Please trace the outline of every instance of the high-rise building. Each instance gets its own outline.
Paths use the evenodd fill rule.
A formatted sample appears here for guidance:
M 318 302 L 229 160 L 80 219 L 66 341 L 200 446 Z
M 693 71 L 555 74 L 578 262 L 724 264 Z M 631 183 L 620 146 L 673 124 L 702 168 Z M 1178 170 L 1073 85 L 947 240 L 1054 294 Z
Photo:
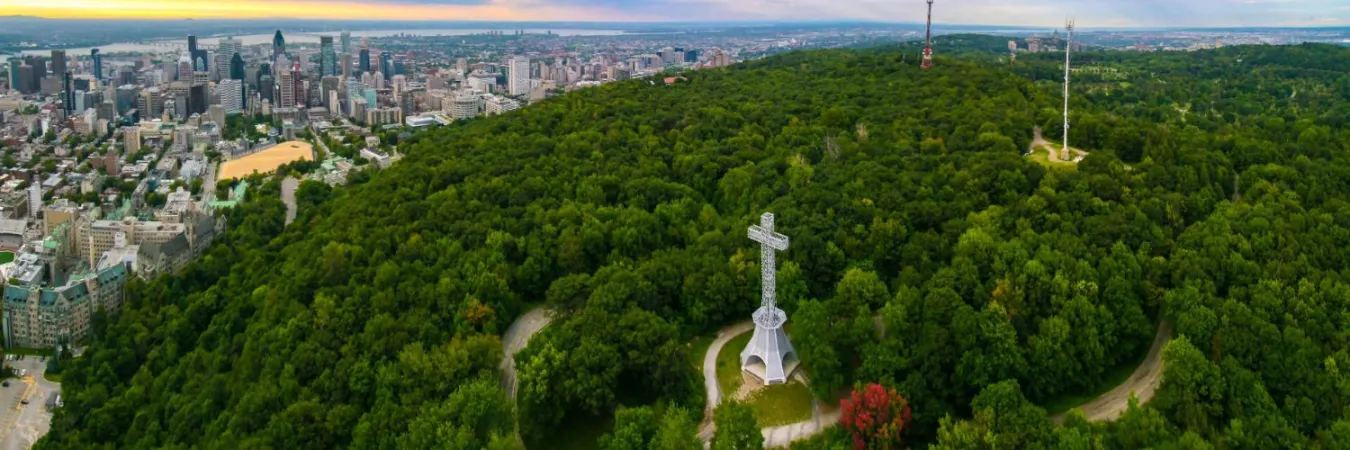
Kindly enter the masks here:
M 275 33 L 273 39 L 273 51 L 272 58 L 274 61 L 281 55 L 285 54 L 285 41 L 282 34 L 278 28 Z
M 124 141 L 124 149 L 128 154 L 140 151 L 141 143 L 140 127 L 129 126 L 131 127 L 123 127 L 122 129 Z
M 232 59 L 234 55 L 242 53 L 243 49 L 243 42 L 230 36 L 219 41 L 217 49 L 217 53 L 226 55 L 228 59 Z
M 363 47 L 359 52 L 358 69 L 360 73 L 371 73 L 371 67 L 370 54 L 369 49 Z
M 462 75 L 467 76 L 468 72 L 468 64 L 466 58 L 458 58 L 456 62 L 456 68 L 458 72 Z
M 12 57 L 8 59 L 8 72 L 10 88 L 17 91 L 22 92 L 24 91 L 19 74 L 19 70 L 22 65 L 22 60 L 16 57 Z
M 350 78 L 352 75 L 352 54 L 344 53 L 340 56 L 340 60 L 339 64 L 341 68 L 341 73 L 342 77 L 346 78 Z
M 245 80 L 245 64 L 241 54 L 235 52 L 230 61 L 230 69 L 228 79 Z
M 508 90 L 510 95 L 516 96 L 528 94 L 531 88 L 530 77 L 530 62 L 529 58 L 522 56 L 515 56 L 509 61 L 508 70 Z
M 209 105 L 209 94 L 208 85 L 204 83 L 193 83 L 189 89 L 187 113 L 181 114 L 186 117 L 192 114 L 205 114 Z
M 65 50 L 52 50 L 51 53 L 52 58 L 51 67 L 53 76 L 57 79 L 61 79 L 68 73 L 67 64 L 67 56 Z
M 288 86 L 294 93 L 294 106 L 298 107 L 308 104 L 308 97 L 304 82 L 302 69 L 300 64 L 296 63 L 293 67 L 291 75 L 292 80 L 292 84 Z
M 222 80 L 219 85 L 221 100 L 221 105 L 227 113 L 236 113 L 242 111 L 244 107 L 244 86 L 242 81 L 237 79 Z
M 340 34 L 340 50 L 342 54 L 351 54 L 351 33 L 348 31 L 342 31 Z
M 73 83 L 72 80 L 72 74 L 68 72 L 62 73 L 62 89 L 63 107 L 67 114 L 73 113 L 75 104 Z
M 333 37 L 329 36 L 320 36 L 320 65 L 319 76 L 337 75 L 336 52 L 334 46 Z
M 379 56 L 380 60 L 380 71 L 383 75 L 384 80 L 386 81 L 390 80 L 393 74 L 392 55 L 386 51 L 382 51 Z
M 103 80 L 103 74 L 102 57 L 99 49 L 91 49 L 92 69 L 92 73 L 95 80 Z
M 288 108 L 295 107 L 296 103 L 295 91 L 293 87 L 294 83 L 295 72 L 287 70 L 279 70 L 277 77 L 277 101 L 276 106 L 282 108 Z

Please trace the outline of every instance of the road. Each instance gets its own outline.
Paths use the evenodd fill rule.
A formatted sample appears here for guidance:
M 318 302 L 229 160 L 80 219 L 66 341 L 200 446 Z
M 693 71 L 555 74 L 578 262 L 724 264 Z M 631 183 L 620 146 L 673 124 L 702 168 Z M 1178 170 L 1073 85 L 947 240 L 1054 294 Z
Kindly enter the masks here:
M 1171 339 L 1172 333 L 1172 322 L 1164 321 L 1159 327 L 1153 343 L 1145 360 L 1130 376 L 1125 382 L 1093 400 L 1077 408 L 1082 410 L 1089 421 L 1112 421 L 1118 419 L 1128 407 L 1129 396 L 1132 392 L 1142 405 L 1152 399 L 1161 382 L 1163 369 L 1161 357 L 1162 350 Z M 1065 414 L 1058 414 L 1053 419 L 1056 424 L 1063 423 Z
M 286 211 L 285 224 L 289 225 L 294 221 L 297 215 L 297 206 L 295 196 L 300 180 L 293 177 L 288 177 L 282 180 L 281 187 L 281 199 L 286 207 Z
M 0 443 L 0 450 L 20 450 L 29 448 L 50 429 L 51 413 L 45 408 L 45 401 L 51 395 L 60 391 L 60 384 L 44 380 L 42 373 L 47 365 L 36 356 L 26 356 L 24 360 L 4 362 L 16 369 L 26 369 L 28 377 L 24 379 L 9 379 L 10 387 L 0 387 Z M 28 405 L 20 403 L 26 392 Z M 34 387 L 30 389 L 28 383 L 34 383 Z
M 527 345 L 532 336 L 536 334 L 551 322 L 552 318 L 551 311 L 541 306 L 528 311 L 509 326 L 502 338 L 504 354 L 500 367 L 503 375 L 502 382 L 510 398 L 515 399 L 517 384 L 514 356 Z

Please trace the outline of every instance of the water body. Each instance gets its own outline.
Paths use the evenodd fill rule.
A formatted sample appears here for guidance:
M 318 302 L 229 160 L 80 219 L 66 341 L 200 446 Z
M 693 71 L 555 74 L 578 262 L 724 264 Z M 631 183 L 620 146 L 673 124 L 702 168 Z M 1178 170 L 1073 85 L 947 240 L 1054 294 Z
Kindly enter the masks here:
M 69 55 L 86 55 L 94 48 L 98 48 L 102 54 L 135 52 L 139 53 L 152 53 L 178 51 L 186 48 L 187 40 L 185 36 L 179 38 L 169 38 L 143 42 L 124 42 L 92 47 L 71 48 L 65 49 Z M 497 31 L 503 34 L 512 34 L 521 29 L 402 29 L 388 30 L 350 31 L 354 46 L 359 44 L 361 38 L 367 37 L 372 38 L 400 35 L 435 36 L 459 36 L 485 33 L 491 31 Z M 620 30 L 566 29 L 535 29 L 527 28 L 522 30 L 527 34 L 544 34 L 549 32 L 561 36 L 612 36 L 626 34 Z M 313 32 L 287 32 L 283 29 L 283 36 L 288 44 L 299 43 L 318 43 L 321 35 L 334 37 L 335 43 L 341 31 Z M 232 36 L 246 46 L 259 45 L 271 45 L 274 33 Z M 231 36 L 199 37 L 198 43 L 205 46 L 215 46 L 222 39 Z M 50 55 L 51 49 L 21 51 L 21 55 Z

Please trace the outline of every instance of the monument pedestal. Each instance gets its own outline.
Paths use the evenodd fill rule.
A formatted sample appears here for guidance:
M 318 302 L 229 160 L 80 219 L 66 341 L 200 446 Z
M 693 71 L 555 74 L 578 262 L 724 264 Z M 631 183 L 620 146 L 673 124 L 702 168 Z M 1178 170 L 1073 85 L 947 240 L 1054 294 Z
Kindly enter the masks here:
M 786 321 L 786 313 L 773 306 L 762 306 L 753 315 L 756 326 L 750 341 L 741 354 L 742 370 L 757 378 L 766 385 L 786 383 L 799 365 L 796 353 L 783 327 Z

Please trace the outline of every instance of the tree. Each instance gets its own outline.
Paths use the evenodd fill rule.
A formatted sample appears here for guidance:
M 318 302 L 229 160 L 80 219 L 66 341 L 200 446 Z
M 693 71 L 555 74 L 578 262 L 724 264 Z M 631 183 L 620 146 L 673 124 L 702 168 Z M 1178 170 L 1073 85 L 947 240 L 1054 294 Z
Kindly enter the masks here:
M 887 389 L 876 383 L 870 383 L 854 389 L 849 399 L 842 401 L 840 423 L 851 435 L 855 449 L 883 449 L 900 447 L 907 427 L 911 419 L 911 412 L 908 402 L 893 389 Z
M 748 404 L 732 401 L 723 401 L 714 411 L 713 419 L 715 430 L 711 445 L 712 450 L 753 450 L 762 449 L 764 439 L 759 427 L 753 410 Z

